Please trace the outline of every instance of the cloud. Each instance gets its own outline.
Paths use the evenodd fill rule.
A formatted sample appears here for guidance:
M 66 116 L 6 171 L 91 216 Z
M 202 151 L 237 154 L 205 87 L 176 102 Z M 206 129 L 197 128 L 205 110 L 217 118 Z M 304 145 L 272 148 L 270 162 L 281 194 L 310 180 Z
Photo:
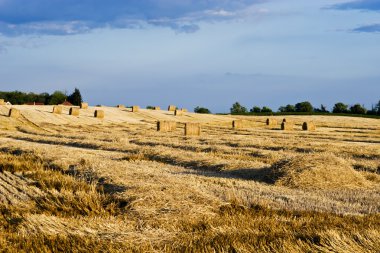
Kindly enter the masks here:
M 352 30 L 354 32 L 372 33 L 380 33 L 380 24 L 370 24 L 372 25 L 367 25 L 358 27 Z
M 378 0 L 361 0 L 357 1 L 353 1 L 339 4 L 337 4 L 331 7 L 332 9 L 345 10 L 356 10 L 354 9 L 361 10 L 376 11 L 380 11 L 380 1 Z
M 250 15 L 264 14 L 260 11 L 252 10 L 252 6 L 258 3 L 266 2 L 263 0 L 210 0 L 206 1 L 202 0 L 110 0 L 108 1 L 100 0 L 7 0 L 0 0 L 0 33 L 7 36 L 17 36 L 23 34 L 35 34 L 66 35 L 82 33 L 88 32 L 97 28 L 131 28 L 142 27 L 147 24 L 169 27 L 178 32 L 192 33 L 198 30 L 200 21 L 217 21 L 243 18 Z

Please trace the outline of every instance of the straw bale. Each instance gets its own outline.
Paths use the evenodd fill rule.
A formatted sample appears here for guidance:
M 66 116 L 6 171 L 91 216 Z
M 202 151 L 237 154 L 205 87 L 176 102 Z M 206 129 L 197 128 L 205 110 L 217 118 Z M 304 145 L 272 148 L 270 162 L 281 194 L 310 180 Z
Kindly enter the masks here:
M 185 126 L 185 135 L 188 136 L 199 136 L 201 133 L 201 127 L 199 123 L 186 123 Z
M 189 111 L 185 108 L 180 109 L 184 112 L 188 112 Z
M 5 100 L 4 99 L 0 99 L 0 105 L 5 105 Z
M 139 106 L 132 106 L 132 112 L 138 112 L 140 108 Z
M 62 106 L 58 105 L 57 105 L 53 107 L 53 109 L 52 113 L 57 114 L 62 114 L 63 108 Z
M 81 109 L 88 109 L 88 103 L 84 102 L 82 102 L 80 106 Z
M 18 118 L 22 115 L 21 114 L 19 110 L 15 108 L 11 108 L 9 111 L 9 115 L 7 116 L 14 118 Z
M 316 129 L 316 127 L 314 123 L 312 122 L 304 122 L 302 126 L 302 129 L 305 131 L 315 131 Z
M 175 131 L 176 129 L 176 122 L 174 121 L 158 121 L 157 124 L 157 131 L 164 132 L 168 132 Z
M 174 105 L 169 105 L 168 107 L 168 111 L 173 111 L 174 112 L 175 111 L 177 107 Z
M 125 108 L 125 105 L 121 104 L 120 104 L 116 106 L 118 107 L 116 108 L 122 108 L 120 109 Z
M 281 126 L 281 130 L 285 130 L 289 131 L 290 130 L 294 130 L 294 124 L 287 122 L 282 122 Z
M 266 125 L 269 126 L 276 126 L 277 124 L 277 120 L 272 118 L 268 118 L 266 121 Z
M 233 120 L 232 122 L 232 126 L 234 129 L 238 129 L 243 128 L 243 121 L 241 120 Z
M 174 113 L 175 116 L 183 116 L 184 114 L 185 113 L 181 110 L 175 110 Z
M 71 107 L 69 111 L 69 115 L 75 116 L 79 116 L 80 110 L 79 112 L 79 108 L 73 107 Z
M 152 108 L 154 109 L 152 110 L 160 110 L 162 109 L 158 106 L 156 106 Z
M 95 118 L 103 119 L 105 115 L 104 111 L 102 110 L 95 110 L 94 115 Z

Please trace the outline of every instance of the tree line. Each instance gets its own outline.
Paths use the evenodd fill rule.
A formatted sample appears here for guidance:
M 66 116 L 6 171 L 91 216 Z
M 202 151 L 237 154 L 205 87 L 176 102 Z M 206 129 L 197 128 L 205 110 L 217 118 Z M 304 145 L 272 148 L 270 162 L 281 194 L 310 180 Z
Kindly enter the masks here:
M 61 104 L 66 101 L 67 101 L 74 105 L 79 105 L 83 102 L 81 94 L 79 89 L 75 88 L 73 92 L 69 95 L 66 94 L 66 92 L 56 91 L 51 94 L 45 92 L 38 94 L 31 92 L 27 93 L 19 91 L 15 91 L 7 92 L 0 91 L 0 98 L 14 105 L 18 104 L 22 104 L 35 103 L 47 105 L 54 105 Z
M 333 107 L 332 111 L 327 110 L 326 106 L 322 105 L 318 108 L 313 107 L 311 103 L 307 101 L 296 103 L 295 105 L 289 104 L 284 106 L 280 106 L 277 111 L 279 113 L 324 113 L 351 114 L 374 115 L 380 115 L 380 99 L 379 102 L 369 110 L 364 107 L 363 105 L 359 104 L 355 104 L 351 106 L 347 104 L 340 102 L 336 103 Z M 239 102 L 235 102 L 230 109 L 231 114 L 237 114 L 260 113 L 273 113 L 272 109 L 266 106 L 262 107 L 254 106 L 249 110 L 244 106 L 242 106 Z
M 332 111 L 327 110 L 326 106 L 322 105 L 318 108 L 315 108 L 310 102 L 306 101 L 297 103 L 293 105 L 289 104 L 284 106 L 280 106 L 276 113 L 270 108 L 266 106 L 262 107 L 254 106 L 249 110 L 238 102 L 234 103 L 230 109 L 230 114 L 259 114 L 282 113 L 286 114 L 297 113 L 305 113 L 309 114 L 318 113 L 323 113 L 330 114 L 328 113 L 341 114 L 347 114 L 370 115 L 380 115 L 380 99 L 379 102 L 375 105 L 369 110 L 360 104 L 355 104 L 351 106 L 347 104 L 340 102 L 337 103 L 333 106 Z M 211 113 L 211 111 L 204 107 L 197 106 L 194 110 L 195 113 Z

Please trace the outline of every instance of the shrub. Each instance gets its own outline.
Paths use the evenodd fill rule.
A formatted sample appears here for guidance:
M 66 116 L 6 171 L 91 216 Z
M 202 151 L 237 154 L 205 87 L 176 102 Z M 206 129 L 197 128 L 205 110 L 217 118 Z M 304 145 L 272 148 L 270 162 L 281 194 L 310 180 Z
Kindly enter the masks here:
M 196 106 L 198 107 L 194 108 L 194 112 L 197 113 L 205 114 L 209 114 L 212 112 L 208 109 L 203 107 Z

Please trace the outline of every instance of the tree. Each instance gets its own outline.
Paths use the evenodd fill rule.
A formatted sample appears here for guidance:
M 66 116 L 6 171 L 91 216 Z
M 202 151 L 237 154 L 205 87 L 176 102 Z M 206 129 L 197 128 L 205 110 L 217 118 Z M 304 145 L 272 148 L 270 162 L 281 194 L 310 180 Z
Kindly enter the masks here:
M 366 114 L 367 110 L 363 106 L 359 104 L 356 104 L 350 107 L 350 112 L 354 114 Z
M 59 91 L 56 91 L 50 96 L 48 104 L 52 105 L 56 105 L 61 104 L 67 99 L 67 97 L 63 92 Z
M 257 106 L 254 106 L 250 111 L 250 112 L 255 113 L 260 113 L 261 112 L 261 108 Z
M 380 99 L 379 101 L 375 107 L 375 109 L 378 115 L 380 115 Z
M 333 108 L 333 113 L 347 113 L 348 111 L 348 105 L 345 104 L 341 102 L 339 102 L 335 104 Z
M 83 102 L 81 94 L 79 90 L 80 89 L 75 88 L 74 92 L 70 95 L 68 96 L 67 100 L 74 105 L 79 105 Z
M 289 104 L 285 106 L 281 106 L 278 110 L 281 112 L 295 112 L 296 110 L 296 109 L 294 105 Z
M 231 114 L 242 114 L 247 113 L 247 111 L 246 107 L 239 105 L 241 104 L 237 102 L 235 103 L 234 103 L 230 109 Z
M 261 111 L 263 113 L 272 113 L 272 109 L 268 107 L 264 106 Z
M 208 109 L 203 107 L 196 106 L 198 107 L 194 108 L 194 112 L 196 113 L 205 114 L 209 114 L 212 112 Z
M 296 104 L 295 107 L 296 112 L 313 112 L 314 109 L 310 102 L 306 101 L 305 102 L 301 102 Z

